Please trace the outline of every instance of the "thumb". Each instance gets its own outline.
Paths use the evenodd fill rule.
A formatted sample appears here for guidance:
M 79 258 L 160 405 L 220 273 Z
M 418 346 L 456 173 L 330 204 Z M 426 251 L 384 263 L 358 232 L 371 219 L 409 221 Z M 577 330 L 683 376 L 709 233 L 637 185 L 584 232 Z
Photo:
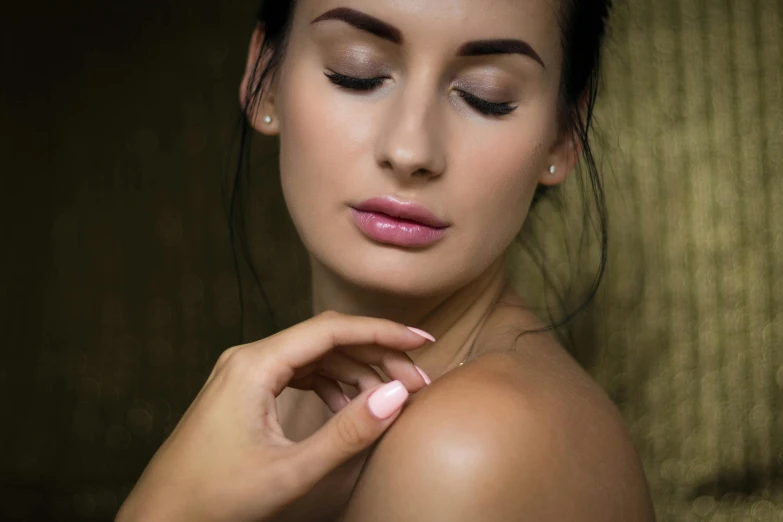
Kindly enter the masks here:
M 334 416 L 312 436 L 296 445 L 297 469 L 301 470 L 303 480 L 309 484 L 313 485 L 345 461 L 367 448 L 378 439 L 399 415 L 402 406 L 410 394 L 400 381 L 395 380 L 364 392 L 358 396 Z

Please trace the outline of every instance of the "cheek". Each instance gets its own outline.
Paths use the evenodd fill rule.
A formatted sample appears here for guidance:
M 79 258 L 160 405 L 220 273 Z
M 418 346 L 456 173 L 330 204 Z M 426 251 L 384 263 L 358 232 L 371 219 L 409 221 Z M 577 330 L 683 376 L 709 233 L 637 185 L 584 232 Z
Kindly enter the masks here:
M 294 69 L 281 89 L 282 94 L 279 103 L 283 125 L 280 132 L 281 174 L 284 185 L 293 192 L 303 188 L 302 195 L 334 191 L 338 188 L 343 189 L 350 186 L 352 176 L 358 174 L 347 167 L 360 164 L 360 158 L 370 150 L 372 126 L 370 118 L 358 111 L 355 103 L 349 106 L 345 96 L 341 97 L 335 88 L 330 85 L 318 67 L 310 66 L 306 72 Z M 306 188 L 299 186 L 307 182 Z
M 324 77 L 319 66 L 315 64 L 306 65 L 306 60 L 292 60 L 295 66 L 281 74 L 277 107 L 281 123 L 279 138 L 280 142 L 280 172 L 283 195 L 290 215 L 303 242 L 311 252 L 320 252 L 324 246 L 318 232 L 326 221 L 341 215 L 349 216 L 347 204 L 366 197 L 367 179 L 375 173 L 369 170 L 363 171 L 362 166 L 372 166 L 367 159 L 372 157 L 373 115 L 357 107 L 356 102 L 342 94 Z M 337 226 L 331 231 L 330 242 L 342 242 L 341 231 L 348 230 Z
M 506 238 L 513 237 L 521 228 L 537 185 L 544 158 L 543 135 L 527 130 L 536 126 L 526 126 L 522 129 L 499 125 L 496 129 L 481 133 L 481 139 L 470 140 L 471 145 L 460 149 L 460 170 L 470 174 L 465 177 L 471 181 L 459 187 L 460 199 L 466 203 L 466 215 L 482 216 L 482 219 L 472 222 L 484 230 L 494 230 Z
M 317 65 L 295 66 L 281 75 L 278 102 L 280 121 L 280 168 L 282 189 L 289 212 L 305 245 L 313 252 L 324 254 L 319 247 L 325 248 L 314 233 L 324 221 L 343 211 L 349 201 L 366 197 L 368 188 L 381 185 L 374 158 L 375 136 L 384 115 L 381 108 L 369 99 L 365 103 L 344 94 L 328 82 Z M 444 130 L 441 134 L 448 158 L 448 168 L 438 196 L 461 230 L 459 247 L 476 263 L 476 255 L 495 255 L 510 243 L 523 224 L 545 160 L 547 133 L 550 125 L 546 113 L 532 110 L 510 122 L 477 123 L 457 116 L 443 120 Z M 329 241 L 342 241 L 338 226 Z M 345 241 L 356 240 L 346 234 Z

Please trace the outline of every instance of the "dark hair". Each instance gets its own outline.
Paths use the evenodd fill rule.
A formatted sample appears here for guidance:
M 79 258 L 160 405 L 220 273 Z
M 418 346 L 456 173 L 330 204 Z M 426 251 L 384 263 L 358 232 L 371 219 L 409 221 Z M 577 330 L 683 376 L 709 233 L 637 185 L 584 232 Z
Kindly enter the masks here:
M 582 157 L 592 195 L 592 204 L 585 207 L 585 223 L 590 223 L 600 242 L 598 267 L 583 301 L 571 311 L 567 311 L 564 297 L 557 293 L 558 302 L 564 311 L 564 317 L 539 330 L 528 330 L 521 334 L 555 329 L 565 324 L 586 307 L 596 294 L 605 270 L 607 258 L 607 221 L 603 185 L 588 138 L 599 84 L 601 50 L 612 0 L 559 0 L 558 18 L 564 59 L 558 101 L 558 117 L 561 131 L 576 135 L 581 145 Z M 239 157 L 231 184 L 228 213 L 230 236 L 242 303 L 242 289 L 235 238 L 238 234 L 243 252 L 271 315 L 276 330 L 278 325 L 249 253 L 243 209 L 243 184 L 248 182 L 243 173 L 249 161 L 250 142 L 253 131 L 248 122 L 248 118 L 254 118 L 261 92 L 272 81 L 285 55 L 292 22 L 295 0 L 263 0 L 257 15 L 257 24 L 264 29 L 264 37 L 244 95 L 244 107 L 240 116 L 239 145 Z M 531 208 L 551 193 L 551 187 L 539 185 L 533 197 Z M 546 280 L 551 279 L 543 263 L 538 263 Z M 581 165 L 579 171 L 583 190 L 585 185 Z M 259 71 L 261 61 L 268 59 L 266 66 Z M 243 307 L 240 321 L 244 324 Z M 532 250 L 533 257 L 539 254 Z

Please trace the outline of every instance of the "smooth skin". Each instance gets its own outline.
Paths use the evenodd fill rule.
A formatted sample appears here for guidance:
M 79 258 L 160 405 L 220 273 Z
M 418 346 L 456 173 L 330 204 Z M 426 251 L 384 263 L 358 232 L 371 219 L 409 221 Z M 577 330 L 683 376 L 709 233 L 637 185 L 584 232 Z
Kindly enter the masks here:
M 438 348 L 425 348 L 413 358 L 438 375 L 464 358 L 480 321 L 507 282 L 506 261 L 509 248 L 525 221 L 536 186 L 559 184 L 574 167 L 579 155 L 577 141 L 558 127 L 557 109 L 562 57 L 558 25 L 550 0 L 458 0 L 423 2 L 416 0 L 297 0 L 286 57 L 250 118 L 253 127 L 263 134 L 279 137 L 281 184 L 285 201 L 298 233 L 310 255 L 313 313 L 331 309 L 349 314 L 385 318 L 424 329 L 439 338 Z M 451 224 L 444 239 L 427 248 L 411 249 L 375 242 L 360 234 L 351 217 L 350 206 L 384 194 L 418 202 Z M 457 54 L 466 42 L 499 38 L 521 39 L 531 45 L 545 65 L 521 53 L 465 57 Z M 337 19 L 317 19 L 338 8 L 350 8 L 398 28 L 403 44 L 396 44 Z M 335 84 L 326 76 L 335 72 L 361 78 L 383 78 L 383 84 L 371 92 L 358 92 Z M 464 92 L 495 103 L 507 102 L 516 109 L 503 117 L 493 117 L 480 113 L 460 95 Z M 259 28 L 251 38 L 246 75 L 240 86 L 240 99 L 244 96 L 263 36 Z
M 580 153 L 577 139 L 558 125 L 557 100 L 563 61 L 555 0 L 299 0 L 296 4 L 287 54 L 249 119 L 256 131 L 280 138 L 280 176 L 286 204 L 311 260 L 313 315 L 332 309 L 348 316 L 382 318 L 428 331 L 438 340 L 405 353 L 436 380 L 417 394 L 373 450 L 360 452 L 316 482 L 272 519 L 278 521 L 528 521 L 619 522 L 655 519 L 641 463 L 619 415 L 602 390 L 548 333 L 515 335 L 541 325 L 509 283 L 506 268 L 510 244 L 523 226 L 536 186 L 558 184 L 573 170 Z M 426 248 L 409 249 L 376 242 L 362 235 L 351 219 L 350 205 L 385 194 L 419 202 L 451 224 L 444 239 Z M 284 437 L 294 442 L 306 440 L 336 417 L 322 396 L 288 387 L 274 400 Z M 540 60 L 515 52 L 461 57 L 466 42 L 491 39 L 519 39 L 533 49 Z M 383 37 L 327 13 L 345 7 L 392 27 Z M 336 84 L 327 75 L 382 79 L 376 88 L 362 92 Z M 239 91 L 244 94 L 263 39 L 262 27 L 251 38 L 247 72 Z M 470 99 L 514 107 L 502 116 L 484 114 Z M 215 482 L 216 491 L 241 495 L 233 510 L 252 494 Z M 226 421 L 217 415 L 201 420 L 205 430 Z M 214 495 L 206 478 L 201 492 Z M 172 468 L 186 464 L 172 457 Z M 347 387 L 342 390 L 355 399 L 356 392 Z M 457 366 L 470 353 L 471 363 Z
M 370 445 L 395 421 L 409 392 L 426 386 L 425 377 L 403 352 L 419 347 L 428 340 L 402 325 L 386 320 L 326 312 L 263 340 L 225 350 L 205 384 L 165 443 L 160 447 L 123 504 L 116 518 L 117 522 L 226 522 L 267 520 L 308 491 L 329 472 Z M 275 399 L 287 385 L 317 392 L 338 414 L 305 441 L 295 442 L 286 438 L 279 422 Z M 349 404 L 336 382 L 340 381 L 354 385 L 361 394 Z M 386 374 L 400 379 L 385 384 L 371 366 L 381 367 Z
M 557 185 L 573 170 L 581 152 L 577 138 L 558 126 L 558 97 L 563 59 L 555 0 L 300 0 L 296 4 L 287 53 L 248 119 L 259 133 L 279 137 L 281 186 L 290 215 L 311 259 L 313 314 L 328 309 L 363 316 L 382 317 L 422 328 L 438 340 L 409 354 L 436 381 L 418 395 L 368 458 L 367 451 L 351 459 L 278 516 L 279 521 L 346 520 L 410 521 L 423 520 L 648 521 L 655 517 L 641 463 L 618 413 L 600 388 L 549 334 L 515 336 L 524 329 L 542 326 L 509 284 L 507 270 L 508 248 L 522 227 L 537 185 Z M 368 198 L 389 194 L 421 203 L 451 225 L 444 239 L 425 249 L 408 249 L 376 242 L 363 236 L 351 220 L 349 206 Z M 329 419 L 330 412 L 312 395 L 288 389 L 277 399 L 284 429 L 295 440 L 308 436 Z M 517 53 L 459 56 L 466 43 L 486 39 L 520 39 L 529 45 L 541 60 Z M 347 8 L 392 27 L 392 40 L 327 13 Z M 335 73 L 360 78 L 382 78 L 377 89 L 361 92 L 336 84 L 327 76 Z M 481 113 L 462 96 L 463 92 L 493 103 L 507 102 L 515 110 L 500 117 Z M 250 42 L 246 74 L 239 88 L 242 103 L 263 38 L 263 28 L 257 28 Z M 472 362 L 442 378 L 470 353 Z
M 550 336 L 543 335 L 518 343 L 515 350 L 497 350 L 483 355 L 473 362 L 442 377 L 415 397 L 395 424 L 375 447 L 339 520 L 344 522 L 375 521 L 511 521 L 642 522 L 654 520 L 653 507 L 638 457 L 617 410 L 595 384 Z M 519 312 L 511 310 L 506 313 L 519 319 Z

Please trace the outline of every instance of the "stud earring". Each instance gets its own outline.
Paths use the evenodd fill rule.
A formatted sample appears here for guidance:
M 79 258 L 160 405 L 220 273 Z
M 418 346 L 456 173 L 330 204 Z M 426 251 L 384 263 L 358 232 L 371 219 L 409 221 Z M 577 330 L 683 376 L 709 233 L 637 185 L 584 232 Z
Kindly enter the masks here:
M 266 124 L 270 124 L 272 121 L 273 120 L 271 116 L 267 115 L 264 117 L 264 121 Z
M 556 171 L 556 168 L 553 164 L 549 169 L 550 174 L 554 175 Z

